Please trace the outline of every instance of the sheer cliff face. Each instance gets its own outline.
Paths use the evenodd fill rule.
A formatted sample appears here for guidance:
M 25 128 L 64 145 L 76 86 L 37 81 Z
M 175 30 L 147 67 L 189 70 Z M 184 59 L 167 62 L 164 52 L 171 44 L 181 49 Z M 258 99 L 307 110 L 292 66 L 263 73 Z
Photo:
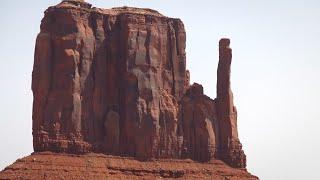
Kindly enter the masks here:
M 214 157 L 223 159 L 231 165 L 237 167 L 245 167 L 245 157 L 237 137 L 236 114 L 233 107 L 231 89 L 228 97 L 224 95 L 218 97 L 215 101 L 204 95 L 201 85 L 195 84 L 189 87 L 189 73 L 186 69 L 185 44 L 186 36 L 183 24 L 180 20 L 166 17 L 153 10 L 123 7 L 103 10 L 94 8 L 89 4 L 77 1 L 65 1 L 47 10 L 41 25 L 41 31 L 37 37 L 32 82 L 32 88 L 34 95 L 33 118 L 33 127 L 34 147 L 35 151 L 49 151 L 75 153 L 96 152 L 141 158 L 190 158 L 201 161 L 207 161 Z M 230 71 L 225 71 L 219 61 L 219 68 L 226 72 L 219 73 L 222 79 L 227 78 L 229 84 Z M 235 117 L 227 119 L 225 115 L 231 115 Z M 231 60 L 225 65 L 230 67 Z M 226 86 L 222 85 L 222 92 Z M 228 108 L 232 107 L 232 113 Z

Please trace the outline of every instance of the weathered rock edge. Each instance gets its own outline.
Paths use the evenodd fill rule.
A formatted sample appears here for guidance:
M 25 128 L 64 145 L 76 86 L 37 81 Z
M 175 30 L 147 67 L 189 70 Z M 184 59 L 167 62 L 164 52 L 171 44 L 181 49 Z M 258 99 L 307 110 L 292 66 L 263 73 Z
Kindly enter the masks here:
M 258 178 L 243 170 L 232 168 L 228 166 L 220 160 L 212 160 L 209 162 L 203 163 L 195 162 L 191 160 L 183 160 L 161 159 L 154 161 L 138 161 L 132 158 L 117 157 L 108 155 L 91 153 L 84 155 L 75 155 L 58 153 L 42 152 L 40 153 L 33 153 L 32 155 L 19 159 L 14 163 L 3 170 L 0 174 L 0 179 L 47 179 L 92 179 L 96 180 L 103 179 L 153 179 L 204 179 L 225 180 L 226 178 L 230 180 L 257 180 Z

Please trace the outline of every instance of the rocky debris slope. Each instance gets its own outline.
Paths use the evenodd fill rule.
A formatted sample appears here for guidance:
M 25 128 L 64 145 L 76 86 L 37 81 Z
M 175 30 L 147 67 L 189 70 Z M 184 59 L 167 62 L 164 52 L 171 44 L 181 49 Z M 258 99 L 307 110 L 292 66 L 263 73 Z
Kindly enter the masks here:
M 165 158 L 188 158 L 203 162 L 209 161 L 213 158 L 222 160 L 232 167 L 241 168 L 246 168 L 246 157 L 242 150 L 237 131 L 237 112 L 233 102 L 230 84 L 231 49 L 229 48 L 230 40 L 222 39 L 219 44 L 220 55 L 219 60 L 217 90 L 217 97 L 214 101 L 204 94 L 200 84 L 189 85 L 189 73 L 186 69 L 186 35 L 183 23 L 180 19 L 169 18 L 153 10 L 127 7 L 107 9 L 92 8 L 90 4 L 80 1 L 68 0 L 47 9 L 41 24 L 41 31 L 37 37 L 34 64 L 32 76 L 32 88 L 34 96 L 33 113 L 33 140 L 35 152 L 48 151 L 79 154 L 91 152 L 134 157 L 140 159 Z
M 206 163 L 200 163 L 189 160 L 178 160 L 160 159 L 156 161 L 149 161 L 143 162 L 128 158 L 118 157 L 92 153 L 85 155 L 72 155 L 57 153 L 43 152 L 41 153 L 35 153 L 27 157 L 18 160 L 13 164 L 7 167 L 4 171 L 0 173 L 0 179 L 53 179 L 93 179 L 97 180 L 102 179 L 181 179 L 196 179 L 235 180 L 243 179 L 250 180 L 256 180 L 259 179 L 243 170 L 231 168 L 219 160 L 212 160 Z

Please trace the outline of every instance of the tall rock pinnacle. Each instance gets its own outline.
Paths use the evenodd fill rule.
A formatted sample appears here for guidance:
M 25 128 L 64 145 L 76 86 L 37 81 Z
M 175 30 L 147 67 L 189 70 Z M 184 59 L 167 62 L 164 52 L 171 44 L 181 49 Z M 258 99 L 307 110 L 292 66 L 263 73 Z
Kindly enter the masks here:
M 231 90 L 230 76 L 231 72 L 232 53 L 232 49 L 229 47 L 230 43 L 230 39 L 221 39 L 219 42 L 219 61 L 217 73 L 217 91 L 216 106 L 220 127 L 220 148 L 221 158 L 228 162 L 230 164 L 235 167 L 246 167 L 246 159 L 245 155 L 242 150 L 242 146 L 238 138 L 237 123 L 237 110 L 234 105 L 233 98 L 233 94 Z
M 217 73 L 217 106 L 219 119 L 221 120 L 221 126 L 223 129 L 224 134 L 221 135 L 221 146 L 224 148 L 228 146 L 229 139 L 238 138 L 237 131 L 237 126 L 236 122 L 237 114 L 236 109 L 233 103 L 233 94 L 231 90 L 231 85 L 230 78 L 231 72 L 232 50 L 229 46 L 231 41 L 228 39 L 221 39 L 219 42 L 219 61 Z
M 32 88 L 34 97 L 33 112 L 33 139 L 35 152 L 50 151 L 82 154 L 88 152 L 96 152 L 114 155 L 129 156 L 145 159 L 156 158 L 189 158 L 199 161 L 208 161 L 214 158 L 222 159 L 231 166 L 242 168 L 246 166 L 245 156 L 238 138 L 237 127 L 237 113 L 233 103 L 230 81 L 231 49 L 229 48 L 230 40 L 222 39 L 219 44 L 220 53 L 218 70 L 217 97 L 214 101 L 203 93 L 203 87 L 199 84 L 189 85 L 190 75 L 186 68 L 186 35 L 183 22 L 179 19 L 166 17 L 154 10 L 128 7 L 107 9 L 91 8 L 90 4 L 73 0 L 67 0 L 46 10 L 41 26 L 41 31 L 37 37 L 32 82 Z

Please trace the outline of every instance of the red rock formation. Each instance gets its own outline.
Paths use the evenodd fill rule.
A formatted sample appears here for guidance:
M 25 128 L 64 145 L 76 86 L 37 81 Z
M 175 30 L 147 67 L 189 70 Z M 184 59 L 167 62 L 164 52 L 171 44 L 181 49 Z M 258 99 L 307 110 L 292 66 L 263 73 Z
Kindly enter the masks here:
M 186 74 L 185 65 L 185 31 L 182 22 L 178 19 L 167 18 L 154 10 L 130 8 L 116 8 L 109 10 L 89 9 L 84 6 L 77 6 L 81 2 L 66 1 L 47 10 L 41 25 L 41 31 L 37 38 L 32 87 L 34 94 L 33 130 L 35 151 L 50 150 L 60 152 L 81 153 L 90 151 L 141 157 L 178 157 L 180 148 L 177 133 L 178 109 L 177 102 L 183 95 L 185 91 Z
M 219 147 L 219 126 L 215 108 L 215 102 L 207 96 L 203 94 L 203 87 L 200 85 L 195 83 L 187 90 L 186 94 L 181 101 L 181 128 L 183 132 L 183 152 L 182 157 L 195 159 L 201 161 L 208 161 L 216 156 L 216 152 Z
M 168 18 L 153 10 L 126 7 L 109 9 L 98 9 L 85 2 L 68 0 L 50 8 L 46 11 L 41 26 L 41 31 L 37 38 L 32 83 L 32 89 L 34 94 L 33 123 L 34 150 L 74 153 L 97 152 L 107 154 L 136 157 L 145 159 L 156 158 L 189 158 L 199 161 L 207 161 L 218 157 L 234 167 L 244 168 L 247 164 L 237 135 L 236 110 L 233 104 L 230 82 L 231 49 L 229 47 L 230 41 L 224 38 L 220 42 L 220 54 L 218 71 L 217 98 L 213 100 L 203 94 L 203 88 L 200 84 L 189 85 L 189 73 L 186 69 L 185 44 L 186 36 L 183 23 L 178 19 Z
M 258 180 L 258 178 L 241 169 L 235 169 L 228 166 L 220 160 L 211 160 L 210 162 L 202 163 L 196 162 L 189 160 L 167 159 L 163 159 L 155 161 L 138 161 L 132 158 L 90 153 L 85 155 L 75 155 L 45 152 L 40 152 L 18 160 L 13 164 L 5 168 L 5 170 L 0 173 L 0 179 L 34 179 L 38 180 L 73 179 L 99 180 L 106 179 L 122 179 L 139 180 L 143 179 L 147 180 L 162 179 L 195 179 L 234 180 Z
M 230 74 L 232 55 L 232 51 L 230 47 L 230 39 L 221 39 L 219 43 L 219 61 L 217 75 L 217 98 L 215 99 L 216 105 L 217 115 L 219 120 L 220 138 L 220 142 L 219 157 L 230 165 L 234 167 L 246 167 L 246 157 L 242 149 L 242 146 L 238 138 L 237 123 L 237 112 L 236 108 L 233 103 L 233 94 L 231 90 L 230 81 Z

